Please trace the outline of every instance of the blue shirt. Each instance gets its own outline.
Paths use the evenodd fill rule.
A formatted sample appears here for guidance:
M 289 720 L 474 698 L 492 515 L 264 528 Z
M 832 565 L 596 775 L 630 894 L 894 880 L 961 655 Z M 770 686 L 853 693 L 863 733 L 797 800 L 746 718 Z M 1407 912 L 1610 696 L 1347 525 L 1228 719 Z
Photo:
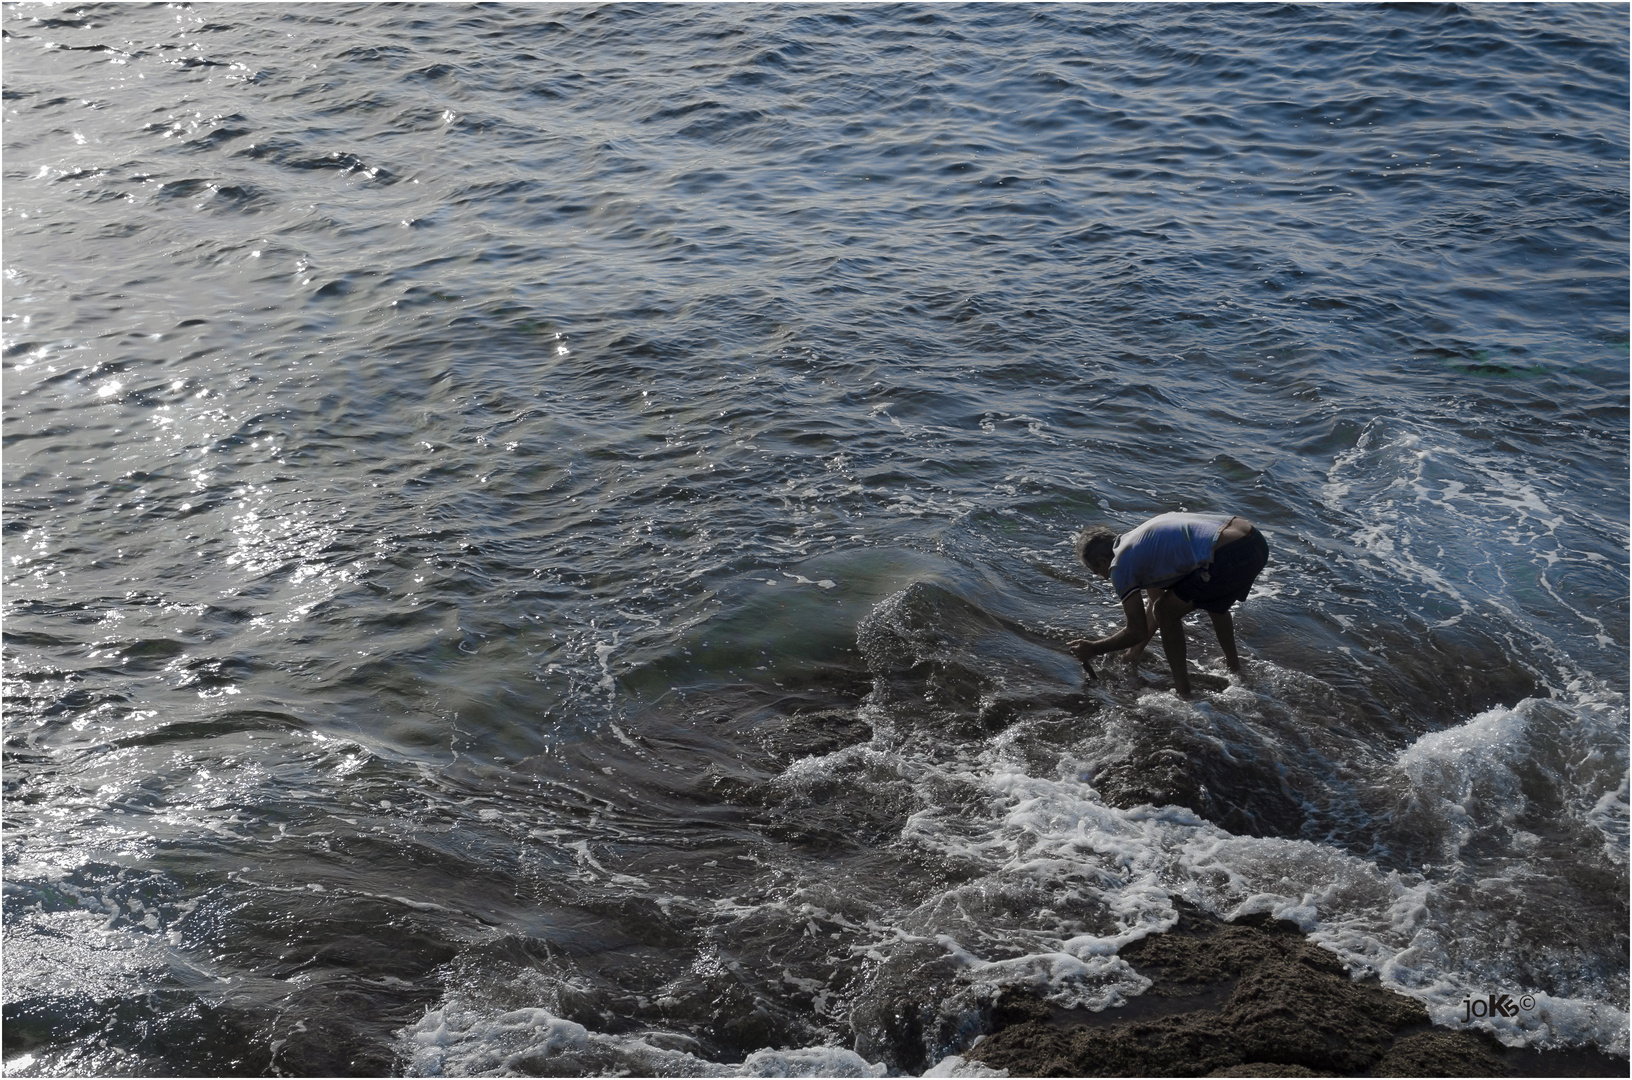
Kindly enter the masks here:
M 1119 537 L 1114 545 L 1110 579 L 1120 599 L 1141 588 L 1167 586 L 1199 567 L 1211 563 L 1213 546 L 1232 515 L 1173 513 L 1158 515 Z

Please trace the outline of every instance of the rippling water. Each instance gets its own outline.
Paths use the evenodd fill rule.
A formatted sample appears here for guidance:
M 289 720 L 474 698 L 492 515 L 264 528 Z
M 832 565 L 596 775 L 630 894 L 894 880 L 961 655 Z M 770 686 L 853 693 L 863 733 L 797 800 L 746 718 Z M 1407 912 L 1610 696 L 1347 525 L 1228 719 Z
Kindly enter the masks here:
M 1172 922 L 1176 897 L 1221 913 L 1272 910 L 1457 1027 L 1466 994 L 1530 993 L 1536 1007 L 1492 1028 L 1507 1043 L 1627 1050 L 1628 14 L 1623 6 L 11 6 L 4 10 L 5 1059 L 16 1073 L 918 1073 L 969 1046 L 1001 987 L 1029 985 L 1061 1004 L 1103 1009 L 1145 987 L 1116 949 Z M 1175 698 L 1159 655 L 1085 685 L 1063 642 L 1114 625 L 1119 607 L 1070 557 L 1074 530 L 1180 508 L 1243 512 L 1270 536 L 1273 561 L 1238 618 L 1247 671 L 1189 704 Z M 1192 633 L 1193 663 L 1217 663 L 1211 635 Z

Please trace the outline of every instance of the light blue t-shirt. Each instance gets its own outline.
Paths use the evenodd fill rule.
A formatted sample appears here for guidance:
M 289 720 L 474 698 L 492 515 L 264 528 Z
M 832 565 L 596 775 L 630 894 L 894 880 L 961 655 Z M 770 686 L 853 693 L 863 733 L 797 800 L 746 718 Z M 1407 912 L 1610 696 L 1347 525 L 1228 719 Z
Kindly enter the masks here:
M 1110 579 L 1120 599 L 1141 588 L 1166 586 L 1211 561 L 1213 546 L 1219 535 L 1231 519 L 1230 515 L 1174 513 L 1158 515 L 1119 537 L 1114 547 Z

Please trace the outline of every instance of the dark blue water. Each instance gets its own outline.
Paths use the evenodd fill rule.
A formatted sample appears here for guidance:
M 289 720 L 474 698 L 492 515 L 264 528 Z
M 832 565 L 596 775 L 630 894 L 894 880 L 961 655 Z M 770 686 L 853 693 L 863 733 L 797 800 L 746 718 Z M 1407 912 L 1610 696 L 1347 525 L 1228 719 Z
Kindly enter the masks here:
M 11 4 L 4 9 L 4 1002 L 6 1071 L 23 1074 L 908 1074 L 955 1069 L 1005 986 L 1029 986 L 1063 1006 L 1103 1010 L 1147 986 L 1116 950 L 1173 922 L 1176 898 L 1225 914 L 1271 910 L 1457 1028 L 1467 994 L 1528 994 L 1533 1007 L 1489 1027 L 1508 1044 L 1627 1050 L 1628 650 L 1628 16 L 1624 6 L 450 6 Z M 1157 654 L 1086 684 L 1063 642 L 1116 625 L 1115 599 L 1071 558 L 1075 530 L 1180 508 L 1246 514 L 1269 536 L 1273 560 L 1236 619 L 1246 672 L 1184 703 Z M 1218 671 L 1217 646 L 1195 627 L 1191 662 Z

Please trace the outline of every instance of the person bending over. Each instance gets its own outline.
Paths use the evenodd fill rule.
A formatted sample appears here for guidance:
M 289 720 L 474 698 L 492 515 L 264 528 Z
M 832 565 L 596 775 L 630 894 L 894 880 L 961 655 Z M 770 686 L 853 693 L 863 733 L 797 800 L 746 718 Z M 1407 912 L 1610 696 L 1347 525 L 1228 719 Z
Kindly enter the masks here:
M 1209 613 L 1229 670 L 1240 671 L 1230 606 L 1246 599 L 1251 586 L 1269 559 L 1267 543 L 1251 522 L 1241 516 L 1166 512 L 1121 535 L 1104 525 L 1090 526 L 1076 538 L 1076 556 L 1092 572 L 1111 581 L 1123 605 L 1127 625 L 1117 632 L 1099 640 L 1077 639 L 1067 644 L 1092 676 L 1091 658 L 1127 648 L 1129 661 L 1136 660 L 1158 628 L 1179 696 L 1189 698 L 1190 690 L 1182 617 L 1199 607 Z

